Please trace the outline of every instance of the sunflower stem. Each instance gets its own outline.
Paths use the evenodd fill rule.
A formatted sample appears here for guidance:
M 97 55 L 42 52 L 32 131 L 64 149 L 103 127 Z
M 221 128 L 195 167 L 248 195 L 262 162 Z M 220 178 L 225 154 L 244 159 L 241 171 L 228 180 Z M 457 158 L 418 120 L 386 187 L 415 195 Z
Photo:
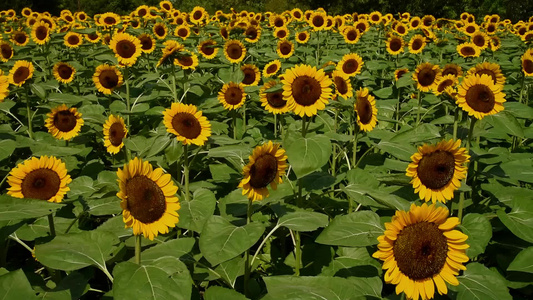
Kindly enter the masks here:
M 243 137 L 246 131 L 246 101 L 245 101 L 242 106 L 242 111 L 243 127 Z
M 355 124 L 356 128 L 354 129 L 355 133 L 353 144 L 353 150 L 352 163 L 352 167 L 353 165 L 355 169 L 355 167 L 357 162 L 357 145 L 358 141 L 359 129 L 357 126 L 357 124 Z
M 184 157 L 184 166 L 183 164 L 184 172 L 184 178 L 185 182 L 184 186 L 185 190 L 184 192 L 186 201 L 190 201 L 189 190 L 189 166 L 188 149 L 188 145 L 184 145 L 184 149 L 183 153 Z
M 129 69 L 126 65 L 125 70 L 125 74 L 124 79 L 126 86 L 126 101 L 128 114 L 127 117 L 127 122 L 128 130 L 130 127 L 130 115 L 131 111 L 130 98 L 129 79 Z
M 454 113 L 454 117 L 453 132 L 453 139 L 454 141 L 457 140 L 458 121 L 459 117 L 459 113 L 461 109 L 459 106 L 457 106 Z
M 417 113 L 416 126 L 418 126 L 420 121 L 420 117 L 421 103 L 422 102 L 421 98 L 421 94 L 420 90 L 418 90 L 417 97 L 418 102 Z
M 28 125 L 28 134 L 31 140 L 32 139 L 33 139 L 32 120 L 31 114 L 30 111 L 30 101 L 28 93 L 26 89 L 25 88 L 26 102 L 27 113 Z
M 274 138 L 277 139 L 277 124 L 278 126 L 277 122 L 278 124 L 277 119 L 277 114 L 274 114 Z
M 457 214 L 460 223 L 461 222 L 463 213 L 464 203 L 464 192 L 461 192 L 460 194 L 458 210 L 458 216 Z
M 302 119 L 302 137 L 304 137 L 305 139 L 307 129 L 306 125 L 307 119 L 307 115 L 304 115 Z
M 332 143 L 332 147 L 333 147 L 332 151 L 332 155 L 331 172 L 332 176 L 335 176 L 336 174 L 336 165 L 337 151 L 335 143 Z M 335 108 L 334 124 L 334 128 L 335 132 L 337 132 L 338 126 L 338 119 L 339 109 L 337 108 Z
M 396 106 L 396 113 L 395 117 L 396 121 L 395 127 L 395 131 L 398 131 L 399 129 L 400 110 L 401 92 L 401 88 L 398 88 L 398 98 L 397 96 L 398 102 Z
M 141 237 L 142 239 L 141 235 L 136 235 L 135 238 L 135 263 L 139 265 L 141 265 L 141 241 L 142 243 Z
M 521 86 L 520 90 L 519 99 L 519 103 L 522 103 L 524 87 L 525 77 L 526 77 L 524 73 L 522 72 Z
M 178 101 L 177 96 L 176 81 L 175 70 L 175 66 L 173 62 L 171 67 L 172 77 L 172 85 L 171 90 L 173 97 L 173 101 L 176 102 Z
M 233 135 L 233 139 L 237 139 L 236 124 L 237 113 L 235 112 L 233 112 L 232 115 L 232 119 Z
M 53 216 L 53 214 L 49 214 L 48 217 L 49 227 L 50 231 L 50 235 L 53 237 L 57 236 L 56 235 L 55 226 Z
M 251 270 L 250 259 L 250 249 L 249 247 L 246 251 L 245 273 L 244 280 L 244 288 L 245 296 L 249 297 L 249 286 L 248 288 Z M 247 224 L 251 223 L 251 218 L 253 211 L 252 199 L 248 199 L 247 214 Z

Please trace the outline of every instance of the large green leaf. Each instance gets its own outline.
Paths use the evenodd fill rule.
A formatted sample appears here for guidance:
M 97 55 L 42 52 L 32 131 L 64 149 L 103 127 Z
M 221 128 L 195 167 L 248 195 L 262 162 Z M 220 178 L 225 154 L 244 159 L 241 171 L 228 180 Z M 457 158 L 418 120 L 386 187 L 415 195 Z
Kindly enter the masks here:
M 520 252 L 511 263 L 507 269 L 509 271 L 517 271 L 524 272 L 533 273 L 533 247 L 528 247 Z
M 178 212 L 180 217 L 178 227 L 192 230 L 196 232 L 201 233 L 204 226 L 208 218 L 213 215 L 214 211 L 215 211 L 216 201 L 215 195 L 210 191 L 205 189 L 199 189 L 194 192 L 193 199 L 190 201 L 180 201 L 181 207 Z
M 327 277 L 323 276 L 317 277 L 272 276 L 274 277 L 263 277 L 268 291 L 267 296 L 262 299 L 277 300 L 282 300 L 307 299 L 312 300 L 335 299 L 339 300 L 360 298 L 366 296 L 381 298 L 382 281 L 378 277 L 366 278 L 352 278 L 348 279 L 337 277 Z
M 329 139 L 322 135 L 317 135 L 312 137 L 306 138 L 301 137 L 296 139 L 287 145 L 284 145 L 286 150 L 289 162 L 297 177 L 301 178 L 320 168 L 328 162 L 331 152 L 331 143 Z
M 12 154 L 15 149 L 17 144 L 16 143 L 14 140 L 6 139 L 0 141 L 0 161 L 8 157 Z
M 174 277 L 166 270 L 161 267 L 152 265 L 140 265 L 130 262 L 122 262 L 115 267 L 113 273 L 115 278 L 113 286 L 113 295 L 114 299 L 148 299 L 152 300 L 171 299 L 181 299 L 186 300 L 190 299 L 190 291 L 192 286 L 192 282 L 185 282 L 179 278 L 177 282 Z M 182 283 L 188 283 L 186 286 Z M 171 261 L 164 261 L 168 263 Z
M 514 234 L 520 238 L 533 244 L 533 202 L 527 199 L 513 199 L 513 203 L 511 212 L 507 213 L 503 210 L 497 211 L 497 216 L 508 229 Z
M 219 276 L 220 276 L 230 285 L 234 288 L 238 277 L 244 274 L 245 263 L 245 259 L 242 257 L 236 257 L 236 258 L 226 261 L 218 265 L 215 269 Z
M 106 261 L 112 258 L 118 249 L 120 242 L 117 236 L 111 232 L 101 231 L 90 231 L 80 233 L 57 236 L 52 240 L 44 244 L 36 245 L 35 250 L 35 254 L 39 262 L 48 267 L 55 269 L 69 271 L 77 270 L 92 265 L 97 267 L 107 273 Z
M 524 133 L 522 127 L 515 117 L 514 117 L 512 113 L 506 111 L 502 111 L 494 115 L 486 116 L 486 120 L 494 127 L 492 130 L 499 132 L 505 133 L 510 135 L 520 137 L 524 137 Z
M 394 136 L 390 141 L 391 142 L 403 143 L 408 142 L 412 143 L 421 142 L 426 142 L 431 139 L 441 138 L 440 128 L 432 124 L 425 123 L 418 126 L 399 133 Z
M 502 163 L 499 167 L 506 173 L 504 174 L 508 176 L 512 179 L 519 181 L 525 181 L 523 182 L 533 183 L 533 159 L 529 158 L 514 160 L 508 162 Z
M 0 207 L 3 207 L 0 211 L 0 221 L 22 220 L 25 219 L 37 218 L 48 215 L 62 208 L 64 205 L 55 203 L 51 203 L 46 201 L 41 200 L 27 199 L 21 198 L 23 199 L 16 198 L 6 195 L 0 195 Z
M 173 239 L 157 245 L 146 250 L 141 253 L 141 256 L 143 263 L 149 263 L 162 257 L 169 256 L 177 258 L 185 262 L 190 262 L 195 261 L 191 253 L 196 242 L 194 238 L 180 238 L 178 239 Z M 134 256 L 130 260 L 132 263 L 134 260 Z
M 417 152 L 416 148 L 408 144 L 404 144 L 385 141 L 380 141 L 377 145 L 377 147 L 383 151 L 388 153 L 401 160 L 408 161 L 412 160 L 410 158 L 413 154 Z
M 205 291 L 204 298 L 206 300 L 229 300 L 227 299 L 236 300 L 244 300 L 248 299 L 243 295 L 234 290 L 229 289 L 218 286 L 211 286 Z
M 4 300 L 37 299 L 33 290 L 24 273 L 20 268 L 18 270 L 10 272 L 1 276 L 0 277 L 0 298 Z
M 321 233 L 316 240 L 317 243 L 329 245 L 344 246 L 356 247 L 367 246 L 378 244 L 377 237 L 383 234 L 384 230 L 380 223 L 379 216 L 375 213 L 371 211 L 361 211 L 345 215 L 337 216 Z
M 284 215 L 279 219 L 278 226 L 282 226 L 293 230 L 300 231 L 313 231 L 321 227 L 325 227 L 328 223 L 328 216 L 320 213 L 308 211 L 296 211 L 294 212 L 290 212 Z
M 458 287 L 450 287 L 458 292 L 456 300 L 470 300 L 474 299 L 483 300 L 487 300 L 491 299 L 496 300 L 501 300 L 512 299 L 506 286 L 506 284 L 502 277 L 487 268 L 481 264 L 477 263 L 471 263 L 466 266 L 467 268 L 463 275 L 458 277 L 459 283 Z
M 490 223 L 483 215 L 471 213 L 464 217 L 460 226 L 462 230 L 468 237 L 467 243 L 470 247 L 465 251 L 469 258 L 473 258 L 483 253 L 490 240 L 492 236 L 492 227 Z
M 211 216 L 207 222 L 200 237 L 199 243 L 200 249 L 205 258 L 213 265 L 215 265 L 233 258 L 247 250 L 257 242 L 263 233 L 265 229 L 263 225 L 256 222 L 248 224 L 244 226 L 235 226 L 225 219 L 219 216 Z

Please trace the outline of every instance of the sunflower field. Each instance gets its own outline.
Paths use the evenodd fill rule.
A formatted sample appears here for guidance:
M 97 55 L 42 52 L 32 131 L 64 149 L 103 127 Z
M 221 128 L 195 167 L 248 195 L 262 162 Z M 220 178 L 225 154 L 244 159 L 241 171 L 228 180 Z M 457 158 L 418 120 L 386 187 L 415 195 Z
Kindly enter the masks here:
M 158 8 L 142 5 L 126 16 L 111 12 L 94 15 L 64 10 L 57 16 L 25 9 L 0 11 L 0 179 L 0 298 L 5 299 L 400 299 L 531 299 L 533 295 L 533 107 L 529 100 L 533 93 L 533 17 L 514 23 L 495 14 L 479 19 L 466 12 L 456 19 L 381 13 L 330 15 L 323 9 L 303 11 L 297 8 L 283 13 L 235 11 L 208 13 L 202 6 L 186 12 L 163 0 Z

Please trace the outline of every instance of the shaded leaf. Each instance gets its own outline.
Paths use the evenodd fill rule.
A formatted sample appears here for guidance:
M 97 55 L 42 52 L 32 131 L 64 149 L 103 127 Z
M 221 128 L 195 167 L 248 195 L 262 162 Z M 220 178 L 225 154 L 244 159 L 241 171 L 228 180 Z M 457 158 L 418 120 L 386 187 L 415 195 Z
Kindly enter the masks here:
M 371 211 L 362 211 L 344 215 L 337 216 L 322 232 L 317 238 L 316 242 L 321 244 L 341 246 L 348 246 L 355 247 L 368 246 L 378 244 L 377 237 L 383 234 L 384 230 L 380 223 L 379 216 L 375 213 Z
M 329 139 L 322 135 L 317 135 L 309 138 L 305 138 L 301 137 L 296 139 L 288 145 L 284 145 L 290 163 L 297 177 L 301 178 L 320 168 L 328 162 L 331 152 L 331 143 Z
M 469 258 L 473 258 L 485 252 L 485 249 L 489 242 L 492 236 L 492 227 L 490 223 L 483 215 L 471 213 L 464 217 L 460 226 L 462 230 L 468 237 L 467 243 L 470 247 L 466 251 L 466 253 Z
M 18 268 L 18 270 L 10 272 L 1 276 L 0 277 L 0 298 L 4 300 L 37 299 L 35 293 L 22 270 Z
M 485 300 L 489 299 L 500 300 L 512 299 L 511 295 L 510 295 L 505 282 L 500 276 L 479 263 L 471 263 L 466 266 L 466 270 L 462 276 L 458 276 L 459 285 L 450 289 L 457 290 L 458 294 L 456 299 L 461 300 L 469 300 L 474 299 Z
M 522 272 L 533 273 L 533 247 L 528 247 L 520 252 L 511 263 L 507 269 L 509 271 L 517 271 Z
M 46 201 L 40 200 L 29 199 L 21 198 L 23 199 L 16 198 L 6 195 L 0 195 L 0 207 L 3 207 L 0 211 L 0 221 L 6 221 L 21 220 L 26 219 L 37 218 L 48 215 L 62 208 L 64 205 L 56 203 L 51 203 Z

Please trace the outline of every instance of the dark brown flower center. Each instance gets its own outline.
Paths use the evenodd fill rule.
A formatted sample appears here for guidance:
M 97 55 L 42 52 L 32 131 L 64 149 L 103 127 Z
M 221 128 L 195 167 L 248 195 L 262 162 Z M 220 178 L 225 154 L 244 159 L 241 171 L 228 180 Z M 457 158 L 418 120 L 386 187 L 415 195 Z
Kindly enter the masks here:
M 165 36 L 166 32 L 165 28 L 163 27 L 165 26 L 156 26 L 154 31 L 156 35 L 160 36 L 161 37 Z
M 78 36 L 76 35 L 72 35 L 68 37 L 67 42 L 70 45 L 78 45 L 80 42 L 80 40 Z
M 475 32 L 476 30 L 477 29 L 473 26 L 470 25 L 466 27 L 465 30 L 466 32 L 471 34 Z
M 394 52 L 395 52 L 399 51 L 402 47 L 402 43 L 401 39 L 397 38 L 393 38 L 390 42 L 389 44 L 389 48 Z
M 58 67 L 58 71 L 59 77 L 60 77 L 65 80 L 69 80 L 73 73 L 73 69 L 67 65 L 62 64 Z
M 456 68 L 452 67 L 449 67 L 445 68 L 442 72 L 442 76 L 447 76 L 445 75 L 451 74 L 455 76 L 456 77 L 458 76 L 458 72 Z
M 283 30 L 281 30 L 277 32 L 277 37 L 281 39 L 285 38 L 287 35 L 287 31 Z
M 244 74 L 244 78 L 242 82 L 244 84 L 249 85 L 254 83 L 256 79 L 256 74 L 253 68 L 245 68 L 243 71 Z
M 272 154 L 267 153 L 257 158 L 254 163 L 250 169 L 250 186 L 254 188 L 264 188 L 269 184 L 276 178 L 278 167 L 278 163 L 276 158 Z
M 267 93 L 266 95 L 267 101 L 271 107 L 276 108 L 281 108 L 285 106 L 287 101 L 284 99 L 283 98 L 282 92 L 281 91 L 279 92 L 271 93 Z
M 412 50 L 416 51 L 420 49 L 422 47 L 423 43 L 424 42 L 420 39 L 415 39 L 412 44 Z
M 397 78 L 399 79 L 404 75 L 407 73 L 408 73 L 408 71 L 404 69 L 402 69 L 398 71 L 397 74 Z
M 413 280 L 421 280 L 431 278 L 435 275 L 440 273 L 446 261 L 448 248 L 447 245 L 447 239 L 439 229 L 437 224 L 426 222 L 422 222 L 409 225 L 402 229 L 395 242 L 393 248 L 394 257 L 400 271 Z
M 533 72 L 533 61 L 529 59 L 527 59 L 522 62 L 522 67 L 525 72 L 529 74 L 532 74 Z
M 357 97 L 356 109 L 359 120 L 363 125 L 369 124 L 372 119 L 373 112 L 371 103 L 369 101 L 367 97 Z
M 255 40 L 257 38 L 258 34 L 257 29 L 254 27 L 248 27 L 246 31 L 245 32 L 245 36 L 250 39 L 253 40 Z
M 323 16 L 318 15 L 313 17 L 312 22 L 313 26 L 319 28 L 323 26 L 324 26 L 325 21 L 323 17 Z
M 209 55 L 208 56 L 213 54 L 215 50 L 214 45 L 212 42 L 207 42 L 203 44 L 202 45 L 201 50 L 205 55 Z
M 486 41 L 483 35 L 475 35 L 473 39 L 473 43 L 479 47 L 483 47 L 485 45 Z
M 227 56 L 234 60 L 240 59 L 243 55 L 243 50 L 240 45 L 236 43 L 231 43 L 227 48 Z
M 27 80 L 30 74 L 30 71 L 28 67 L 22 66 L 18 68 L 17 68 L 13 76 L 13 81 L 17 84 L 18 84 Z
M 348 86 L 344 78 L 340 77 L 341 76 L 338 76 L 334 77 L 334 83 L 338 93 L 342 94 L 340 95 L 345 95 L 348 91 Z
M 292 49 L 292 45 L 288 42 L 282 42 L 279 47 L 280 53 L 283 55 L 289 55 L 291 53 Z
M 352 59 L 354 58 L 346 60 L 342 66 L 342 69 L 344 73 L 349 75 L 355 73 L 357 70 L 359 66 L 359 64 L 356 59 Z
M 419 24 L 420 24 L 418 20 L 413 20 L 411 23 L 411 27 L 415 28 L 419 26 Z
M 114 70 L 103 70 L 99 76 L 99 81 L 102 86 L 107 89 L 111 89 L 114 88 L 118 85 L 119 81 L 119 77 Z
M 486 30 L 488 33 L 492 33 L 496 31 L 496 26 L 493 24 L 489 24 L 486 29 Z
M 116 19 L 113 17 L 108 16 L 108 18 L 107 16 L 104 20 L 104 23 L 107 25 L 114 25 L 116 23 Z
M 25 199 L 26 198 L 30 198 L 44 200 L 48 200 L 52 197 L 56 195 L 60 188 L 61 180 L 59 176 L 55 171 L 48 169 L 43 168 L 39 168 L 28 173 L 24 178 L 21 184 L 21 191 Z
M 110 143 L 114 146 L 119 146 L 122 142 L 122 141 L 126 134 L 124 126 L 119 122 L 115 122 L 110 126 L 109 131 L 109 139 Z
M 472 56 L 476 54 L 476 52 L 474 48 L 470 46 L 465 46 L 461 48 L 460 51 L 463 56 Z
M 38 40 L 42 41 L 46 39 L 48 36 L 48 28 L 45 26 L 39 26 L 36 28 L 35 35 Z
M 55 128 L 56 127 L 59 131 L 65 132 L 69 132 L 75 128 L 77 123 L 77 119 L 75 115 L 71 112 L 68 110 L 64 110 L 57 112 L 54 116 L 53 123 Z
M 396 28 L 396 31 L 400 34 L 404 34 L 406 32 L 406 28 L 402 25 L 398 25 Z
M 284 24 L 284 20 L 280 18 L 276 18 L 275 23 L 274 21 L 274 26 L 277 27 L 282 27 Z
M 89 33 L 91 34 L 87 34 L 87 38 L 90 40 L 94 40 L 93 41 L 98 39 L 99 35 L 98 37 L 98 34 L 94 33 Z
M 446 88 L 453 85 L 454 81 L 455 80 L 449 79 L 445 79 L 447 80 L 442 81 L 437 88 L 437 91 L 442 93 Z
M 298 35 L 298 39 L 301 41 L 305 41 L 307 37 L 307 34 L 305 33 L 299 33 Z
M 189 30 L 185 28 L 180 28 L 178 31 L 178 36 L 184 38 L 188 36 L 189 32 Z
M 231 105 L 236 105 L 240 103 L 243 99 L 243 93 L 239 87 L 231 86 L 233 87 L 228 87 L 226 91 L 225 92 L 224 97 L 226 102 Z
M 492 90 L 487 86 L 483 84 L 476 84 L 469 88 L 465 96 L 467 104 L 473 109 L 478 112 L 487 113 L 491 111 L 494 107 L 495 103 L 495 96 Z
M 423 67 L 419 72 L 417 77 L 418 81 L 421 86 L 426 87 L 431 85 L 434 83 L 437 73 L 432 67 Z
M 418 162 L 417 173 L 419 178 L 423 185 L 424 185 L 428 188 L 435 190 L 442 188 L 447 185 L 454 176 L 455 166 L 455 162 L 454 155 L 449 152 L 440 150 L 427 154 L 423 155 L 422 159 Z
M 291 87 L 292 91 L 292 95 L 294 99 L 299 105 L 306 106 L 310 106 L 315 104 L 319 100 L 322 93 L 322 88 L 319 81 L 314 78 L 304 75 L 305 76 L 300 76 L 294 79 Z
M 346 37 L 349 41 L 353 41 L 357 40 L 358 36 L 358 31 L 354 30 L 350 30 L 346 33 Z
M 367 28 L 365 23 L 361 22 L 356 25 L 356 29 L 357 29 L 361 32 L 367 31 L 366 30 Z
M 175 115 L 172 119 L 172 126 L 177 133 L 182 136 L 188 139 L 193 139 L 198 137 L 201 133 L 202 128 L 200 123 L 196 117 L 192 113 L 180 112 Z
M 13 50 L 11 46 L 8 44 L 2 44 L 0 47 L 2 57 L 5 59 L 7 59 L 11 58 L 13 54 Z
M 24 44 L 25 43 L 27 39 L 27 35 L 23 33 L 17 33 L 14 36 L 14 40 L 18 43 L 20 44 Z
M 128 58 L 132 57 L 135 53 L 136 52 L 136 48 L 135 46 L 131 41 L 127 40 L 121 40 L 117 42 L 116 47 L 116 51 L 119 56 L 123 58 Z
M 186 67 L 191 66 L 195 63 L 194 62 L 191 56 L 181 56 L 177 58 L 177 59 L 180 65 Z
M 165 195 L 161 189 L 153 180 L 141 175 L 138 175 L 127 181 L 126 185 L 127 207 L 133 217 L 143 223 L 148 224 L 159 220 L 164 214 L 166 207 Z
M 268 66 L 267 70 L 267 74 L 272 74 L 277 72 L 278 70 L 278 66 L 276 64 L 272 64 Z
M 145 50 L 146 51 L 152 49 L 153 43 L 151 38 L 147 36 L 144 36 L 139 39 L 141 43 L 141 49 Z
M 194 20 L 200 20 L 202 18 L 203 14 L 201 11 L 198 10 L 194 12 L 193 17 Z

